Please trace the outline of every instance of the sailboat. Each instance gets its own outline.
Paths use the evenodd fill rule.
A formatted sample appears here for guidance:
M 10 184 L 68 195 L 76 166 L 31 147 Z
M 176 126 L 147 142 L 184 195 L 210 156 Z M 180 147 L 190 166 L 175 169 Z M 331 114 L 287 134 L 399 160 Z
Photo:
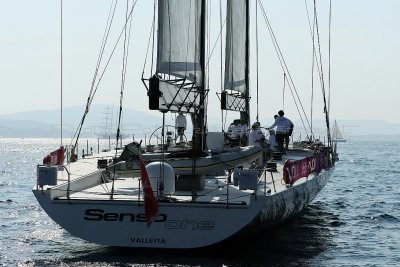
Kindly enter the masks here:
M 113 133 L 112 128 L 113 130 L 113 118 L 114 106 L 110 107 L 111 106 L 107 106 L 103 109 L 105 109 L 104 113 L 103 113 L 105 117 L 103 119 L 104 123 L 101 126 L 101 132 L 97 133 L 98 138 L 105 139 L 110 139 Z M 111 113 L 110 115 L 110 111 L 111 109 Z
M 186 165 L 190 172 L 182 176 L 176 175 L 172 162 L 161 159 L 146 164 L 140 143 L 130 147 L 138 152 L 140 173 L 118 173 L 116 168 L 109 168 L 118 164 L 120 171 L 127 167 L 129 160 L 115 161 L 115 153 L 107 152 L 64 163 L 64 151 L 63 147 L 49 154 L 37 168 L 37 183 L 32 191 L 44 211 L 63 228 L 73 235 L 90 242 L 111 246 L 151 248 L 181 248 L 185 249 L 205 247 L 229 240 L 234 237 L 258 232 L 282 222 L 300 213 L 318 194 L 329 180 L 334 168 L 334 153 L 331 146 L 309 142 L 279 154 L 263 168 L 251 168 L 239 163 L 225 168 L 225 172 L 219 174 L 197 173 L 197 151 L 206 151 L 208 133 L 206 124 L 207 94 L 205 62 L 206 0 L 158 0 L 158 25 L 157 71 L 148 81 L 149 108 L 163 113 L 183 111 L 191 115 L 194 124 L 191 165 Z M 249 0 L 227 0 L 227 40 L 235 40 L 235 48 L 232 42 L 227 42 L 227 53 L 234 54 L 241 50 L 248 57 Z M 248 79 L 248 69 L 245 64 L 240 64 L 245 70 L 239 74 L 235 71 L 225 79 L 226 84 L 221 101 L 221 108 L 239 110 L 243 119 L 250 121 L 247 113 L 249 105 L 248 91 L 245 86 Z M 213 155 L 212 159 L 219 163 L 222 153 Z M 227 66 L 238 66 L 228 60 Z M 131 154 L 126 150 L 121 154 Z
M 333 126 L 332 133 L 332 140 L 335 142 L 346 142 L 346 141 L 345 137 L 344 139 L 338 125 L 335 119 Z

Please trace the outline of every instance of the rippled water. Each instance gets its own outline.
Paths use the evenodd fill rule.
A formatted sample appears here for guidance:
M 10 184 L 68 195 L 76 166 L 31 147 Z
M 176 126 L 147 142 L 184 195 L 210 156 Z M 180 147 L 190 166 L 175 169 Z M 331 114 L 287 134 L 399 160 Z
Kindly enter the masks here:
M 138 266 L 151 264 L 161 266 L 233 266 L 244 265 L 259 266 L 263 265 L 276 266 L 400 266 L 400 191 L 399 187 L 400 169 L 400 137 L 395 137 L 379 139 L 363 137 L 339 145 L 340 160 L 335 169 L 333 176 L 321 193 L 301 216 L 295 218 L 278 228 L 248 239 L 207 249 L 201 249 L 192 251 L 172 250 L 151 250 L 114 248 L 88 243 L 72 236 L 63 230 L 49 218 L 37 203 L 31 191 L 36 179 L 36 166 L 47 153 L 59 146 L 59 139 L 0 139 L 0 266 Z

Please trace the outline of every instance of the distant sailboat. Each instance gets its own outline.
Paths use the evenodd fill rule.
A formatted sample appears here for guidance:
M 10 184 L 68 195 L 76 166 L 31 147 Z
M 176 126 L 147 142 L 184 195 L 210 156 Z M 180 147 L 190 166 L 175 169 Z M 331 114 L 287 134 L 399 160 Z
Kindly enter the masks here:
M 101 126 L 101 132 L 96 134 L 99 136 L 97 137 L 103 139 L 108 139 L 112 137 L 114 137 L 115 134 L 114 133 L 112 123 L 113 125 L 113 118 L 114 104 L 112 107 L 108 106 L 105 107 L 105 111 L 104 113 L 105 117 L 103 118 L 104 122 Z M 111 116 L 110 113 L 110 109 L 111 111 Z
M 344 139 L 337 123 L 335 119 L 335 121 L 333 127 L 332 134 L 332 138 L 334 142 L 346 142 L 346 139 Z

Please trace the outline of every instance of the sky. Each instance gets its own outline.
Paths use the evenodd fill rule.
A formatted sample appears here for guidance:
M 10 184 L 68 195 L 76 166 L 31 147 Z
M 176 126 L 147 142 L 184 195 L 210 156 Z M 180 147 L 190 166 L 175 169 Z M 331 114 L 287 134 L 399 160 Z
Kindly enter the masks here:
M 60 1 L 52 0 L 26 0 L 12 1 L 0 0 L 0 115 L 24 111 L 59 109 L 61 101 L 61 85 L 63 89 L 63 106 L 85 105 L 90 90 L 111 1 L 107 0 L 63 1 L 63 51 L 61 64 Z M 343 120 L 383 120 L 393 123 L 400 123 L 400 36 L 398 32 L 400 28 L 400 0 L 332 0 L 331 54 L 330 77 L 330 114 L 332 119 Z M 314 97 L 311 102 L 312 66 L 312 46 L 305 2 L 301 0 L 263 0 L 262 3 L 275 34 L 307 114 L 316 119 L 323 118 L 320 87 L 315 85 Z M 254 119 L 258 110 L 260 121 L 264 124 L 272 124 L 272 116 L 283 108 L 290 119 L 297 120 L 297 110 L 286 86 L 283 94 L 283 74 L 260 12 L 258 26 L 259 30 L 258 109 L 256 99 L 257 70 L 254 59 L 250 68 L 251 90 L 251 115 Z M 123 102 L 126 107 L 148 112 L 146 91 L 141 80 L 153 13 L 152 0 L 139 0 L 134 9 L 125 89 Z M 121 85 L 122 47 L 120 42 L 95 96 L 94 103 L 118 105 Z M 210 86 L 208 114 L 215 117 L 221 116 L 216 92 L 220 92 L 220 44 L 218 44 L 210 60 Z M 320 37 L 326 89 L 328 89 L 328 27 L 329 1 L 317 1 Z M 111 32 L 103 61 L 104 65 L 122 27 L 124 16 L 125 1 L 120 1 L 116 11 L 115 26 Z M 213 29 L 210 35 L 212 45 L 216 42 L 219 30 L 219 1 L 213 0 L 211 7 L 211 25 Z M 252 21 L 255 16 L 255 1 L 252 0 Z M 255 55 L 255 42 L 252 42 L 251 56 Z M 147 68 L 144 75 L 147 79 L 152 74 Z M 311 1 L 307 0 L 309 12 L 313 9 Z M 252 26 L 252 37 L 256 27 Z M 148 58 L 147 67 L 152 62 Z M 63 75 L 61 84 L 61 67 Z

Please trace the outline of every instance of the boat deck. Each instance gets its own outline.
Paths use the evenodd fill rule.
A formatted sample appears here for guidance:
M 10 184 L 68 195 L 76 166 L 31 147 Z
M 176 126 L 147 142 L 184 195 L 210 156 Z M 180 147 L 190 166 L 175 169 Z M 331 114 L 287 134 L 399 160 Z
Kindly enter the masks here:
M 110 160 L 115 156 L 115 152 L 102 152 L 99 154 L 85 157 L 65 166 L 67 170 L 58 170 L 58 181 L 56 186 L 44 186 L 48 189 L 51 189 L 52 199 L 89 200 L 110 200 L 112 195 L 112 200 L 135 201 L 143 201 L 143 193 L 141 189 L 140 177 L 134 176 L 131 177 L 115 175 L 109 182 L 102 182 L 101 177 L 102 169 L 98 169 L 98 159 Z M 158 202 L 185 203 L 183 202 L 200 203 L 240 205 L 249 205 L 251 195 L 271 195 L 286 190 L 287 187 L 282 180 L 282 173 L 283 163 L 288 159 L 294 161 L 303 158 L 312 154 L 312 151 L 290 149 L 287 153 L 282 155 L 282 159 L 278 160 L 274 160 L 277 166 L 276 171 L 260 168 L 256 169 L 258 174 L 256 190 L 251 189 L 241 190 L 238 185 L 235 185 L 228 174 L 220 176 L 206 176 L 204 180 L 204 188 L 197 192 L 194 198 L 191 191 L 176 191 L 172 194 L 164 195 Z M 68 174 L 69 173 L 70 185 L 68 188 Z M 302 178 L 296 184 L 300 183 L 306 178 Z M 157 191 L 153 189 L 157 197 Z

